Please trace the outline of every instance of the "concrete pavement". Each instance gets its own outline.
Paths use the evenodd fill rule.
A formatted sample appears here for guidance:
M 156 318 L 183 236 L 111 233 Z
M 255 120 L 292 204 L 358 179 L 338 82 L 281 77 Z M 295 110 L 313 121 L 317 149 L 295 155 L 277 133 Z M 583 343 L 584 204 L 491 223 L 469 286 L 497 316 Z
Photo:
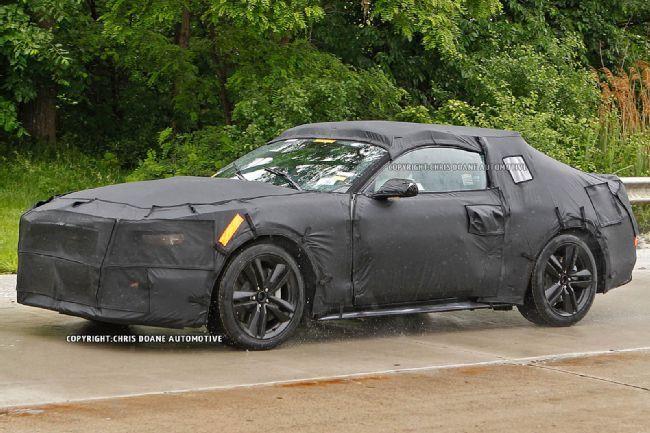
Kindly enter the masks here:
M 16 293 L 15 289 L 16 283 L 16 275 L 15 274 L 11 275 L 0 275 L 0 299 L 16 300 Z
M 650 347 L 650 270 L 649 262 L 642 257 L 632 283 L 607 294 L 597 296 L 594 306 L 586 318 L 575 327 L 558 329 L 533 326 L 516 312 L 473 311 L 322 323 L 300 331 L 297 337 L 278 349 L 267 352 L 244 352 L 212 344 L 104 344 L 67 342 L 68 336 L 104 334 L 108 332 L 84 320 L 17 304 L 8 296 L 0 296 L 0 407 L 72 401 L 156 393 L 228 388 L 288 381 L 401 371 L 415 371 L 446 367 L 528 362 L 531 357 L 551 359 L 564 354 L 615 351 Z M 171 331 L 167 329 L 135 326 L 124 332 L 137 336 L 195 334 L 203 334 L 202 330 Z
M 89 431 L 155 433 L 162 431 L 190 431 L 194 433 L 282 431 L 291 432 L 407 432 L 434 431 L 438 433 L 474 432 L 559 433 L 577 432 L 646 433 L 650 430 L 650 352 L 627 352 L 546 362 L 529 362 L 522 365 L 477 366 L 423 371 L 416 373 L 370 376 L 361 378 L 332 380 L 177 394 L 163 394 L 53 405 L 0 411 L 0 430 L 15 433 L 85 433 Z

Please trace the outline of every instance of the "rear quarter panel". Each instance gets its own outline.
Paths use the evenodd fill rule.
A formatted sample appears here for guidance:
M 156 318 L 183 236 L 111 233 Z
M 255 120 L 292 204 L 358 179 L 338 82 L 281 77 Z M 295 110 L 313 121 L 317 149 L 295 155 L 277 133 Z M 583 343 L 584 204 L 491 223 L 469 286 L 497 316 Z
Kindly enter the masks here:
M 493 184 L 502 191 L 508 210 L 502 282 L 498 295 L 490 301 L 521 303 L 528 287 L 533 266 L 538 255 L 547 242 L 560 232 L 575 230 L 588 232 L 601 248 L 605 265 L 605 281 L 599 290 L 604 291 L 629 281 L 636 258 L 634 245 L 635 221 L 626 207 L 627 196 L 613 184 L 618 182 L 616 177 L 587 174 L 557 161 L 527 145 L 524 140 L 488 138 L 488 160 L 494 168 L 504 157 L 522 155 L 533 177 L 531 181 L 515 184 L 507 169 L 492 170 Z M 604 196 L 622 215 L 617 221 L 602 221 L 596 209 L 603 205 L 599 200 L 592 200 L 585 189 L 600 184 L 605 184 L 612 187 L 612 192 Z

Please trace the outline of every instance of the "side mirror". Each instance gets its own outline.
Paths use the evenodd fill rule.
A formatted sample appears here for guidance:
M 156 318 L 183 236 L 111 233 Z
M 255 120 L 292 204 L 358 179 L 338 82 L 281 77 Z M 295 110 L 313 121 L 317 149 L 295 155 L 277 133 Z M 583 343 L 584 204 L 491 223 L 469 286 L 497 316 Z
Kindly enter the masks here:
M 378 190 L 370 196 L 376 199 L 385 199 L 393 197 L 412 197 L 417 195 L 419 191 L 416 183 L 408 179 L 393 178 L 386 181 Z

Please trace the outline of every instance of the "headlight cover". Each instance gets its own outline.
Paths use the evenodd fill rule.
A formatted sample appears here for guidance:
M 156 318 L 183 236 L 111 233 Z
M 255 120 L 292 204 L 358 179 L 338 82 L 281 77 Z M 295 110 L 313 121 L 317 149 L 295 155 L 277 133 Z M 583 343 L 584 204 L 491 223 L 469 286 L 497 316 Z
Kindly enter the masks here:
M 148 245 L 155 246 L 160 246 L 171 247 L 183 244 L 185 240 L 184 233 L 169 233 L 165 232 L 153 233 L 149 232 L 147 233 L 142 233 L 141 238 L 144 243 Z

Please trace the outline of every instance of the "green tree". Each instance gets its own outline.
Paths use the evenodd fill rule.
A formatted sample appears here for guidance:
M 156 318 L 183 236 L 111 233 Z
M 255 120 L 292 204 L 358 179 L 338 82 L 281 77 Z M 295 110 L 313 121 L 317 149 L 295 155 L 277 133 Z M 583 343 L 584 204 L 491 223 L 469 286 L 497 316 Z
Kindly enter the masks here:
M 0 90 L 0 124 L 4 132 L 18 136 L 29 134 L 35 139 L 52 143 L 56 140 L 56 105 L 57 85 L 67 85 L 66 76 L 70 61 L 66 48 L 56 41 L 54 27 L 66 22 L 68 16 L 63 4 L 56 1 L 32 1 L 20 0 L 14 3 L 0 5 L 0 68 L 2 79 Z

